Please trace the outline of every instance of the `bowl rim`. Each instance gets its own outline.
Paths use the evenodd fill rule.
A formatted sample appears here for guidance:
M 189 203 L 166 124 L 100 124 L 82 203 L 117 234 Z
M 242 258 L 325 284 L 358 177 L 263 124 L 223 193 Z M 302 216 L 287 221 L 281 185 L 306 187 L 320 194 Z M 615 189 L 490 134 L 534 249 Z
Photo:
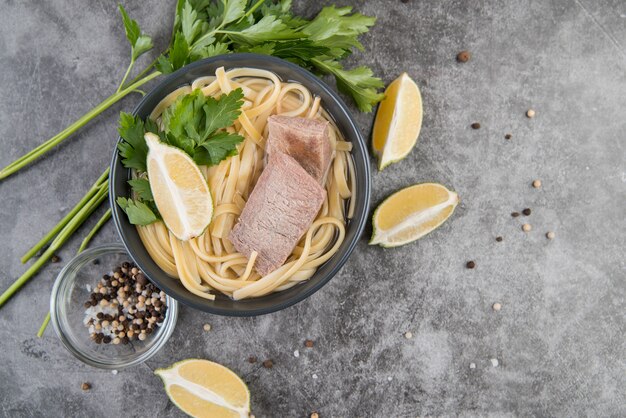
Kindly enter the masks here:
M 218 61 L 227 61 L 236 65 L 239 61 L 241 67 L 264 68 L 260 65 L 252 65 L 246 62 L 250 60 L 268 62 L 285 67 L 300 74 L 302 77 L 332 98 L 338 110 L 330 115 L 336 118 L 340 113 L 347 123 L 347 128 L 352 132 L 362 151 L 364 159 L 363 172 L 357 179 L 363 183 L 363 209 L 359 218 L 354 218 L 350 221 L 355 223 L 355 232 L 354 236 L 336 262 L 332 269 L 314 285 L 295 294 L 286 300 L 277 302 L 268 307 L 249 308 L 245 310 L 227 309 L 210 305 L 209 300 L 198 303 L 195 299 L 171 296 L 183 304 L 202 311 L 223 316 L 244 317 L 263 315 L 283 310 L 311 296 L 324 286 L 339 272 L 353 252 L 364 231 L 368 218 L 371 195 L 371 174 L 369 156 L 369 149 L 347 106 L 340 96 L 321 79 L 307 70 L 293 63 L 273 56 L 251 53 L 235 53 L 224 55 L 220 55 L 196 61 L 166 76 L 145 95 L 132 110 L 131 114 L 136 115 L 142 107 L 154 97 L 160 94 L 163 87 L 191 71 Z M 116 178 L 118 174 L 119 154 L 117 147 L 122 138 L 118 136 L 110 165 L 109 202 L 112 209 L 112 217 L 117 231 L 127 252 L 136 264 L 141 267 L 128 243 L 128 238 L 120 219 L 121 213 L 115 201 L 117 197 L 115 188 Z M 155 279 L 146 274 L 150 280 L 154 281 L 165 293 L 176 295 L 177 291 L 165 281 Z M 334 255 L 327 262 L 334 259 Z
M 88 353 L 74 345 L 67 336 L 60 322 L 58 308 L 62 284 L 76 276 L 70 272 L 78 265 L 83 265 L 96 258 L 106 253 L 122 253 L 130 256 L 124 245 L 120 243 L 110 243 L 89 248 L 73 257 L 62 269 L 56 277 L 50 297 L 50 312 L 51 322 L 56 334 L 66 349 L 78 359 L 91 366 L 103 369 L 120 369 L 143 363 L 160 351 L 172 335 L 176 325 L 178 316 L 178 300 L 166 294 L 168 310 L 160 332 L 151 346 L 145 351 L 124 361 L 113 361 L 109 362 L 93 359 Z

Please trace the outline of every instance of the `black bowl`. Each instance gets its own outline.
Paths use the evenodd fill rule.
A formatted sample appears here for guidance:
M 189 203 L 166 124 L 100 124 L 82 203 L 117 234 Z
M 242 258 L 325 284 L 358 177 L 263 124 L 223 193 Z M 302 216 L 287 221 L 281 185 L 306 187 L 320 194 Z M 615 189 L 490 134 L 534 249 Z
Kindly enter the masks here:
M 210 58 L 193 63 L 166 77 L 149 93 L 142 99 L 132 113 L 145 119 L 157 104 L 168 94 L 177 88 L 201 76 L 213 75 L 216 69 L 222 66 L 228 69 L 243 67 L 257 68 L 272 71 L 282 79 L 301 83 L 322 100 L 322 104 L 334 120 L 347 141 L 351 141 L 353 145 L 352 155 L 354 160 L 357 180 L 355 213 L 353 219 L 347 224 L 345 239 L 337 253 L 317 270 L 313 277 L 303 283 L 281 292 L 274 293 L 261 297 L 236 301 L 219 293 L 214 301 L 203 299 L 186 290 L 179 280 L 173 279 L 160 269 L 145 249 L 134 226 L 129 223 L 126 215 L 115 202 L 118 196 L 128 197 L 130 190 L 127 181 L 130 177 L 130 170 L 123 167 L 116 148 L 113 154 L 110 178 L 110 201 L 115 225 L 124 245 L 134 261 L 152 281 L 172 297 L 189 306 L 210 313 L 229 316 L 251 316 L 271 313 L 288 307 L 307 298 L 327 283 L 342 267 L 352 252 L 365 227 L 370 197 L 370 174 L 367 147 L 345 104 L 339 96 L 316 76 L 296 65 L 274 57 L 255 54 L 232 54 Z

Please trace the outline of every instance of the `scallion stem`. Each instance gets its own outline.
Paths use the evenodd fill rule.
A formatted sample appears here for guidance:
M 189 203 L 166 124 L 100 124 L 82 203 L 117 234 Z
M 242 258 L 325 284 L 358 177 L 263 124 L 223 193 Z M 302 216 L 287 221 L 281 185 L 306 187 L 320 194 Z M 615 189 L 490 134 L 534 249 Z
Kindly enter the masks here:
M 89 216 L 106 198 L 108 194 L 108 179 L 100 187 L 97 192 L 77 214 L 67 223 L 40 257 L 0 296 L 0 306 L 1 308 L 24 284 L 29 281 L 52 256 L 70 237 L 85 221 Z
M 81 199 L 69 213 L 36 244 L 29 250 L 25 253 L 21 259 L 21 263 L 25 263 L 30 259 L 57 235 L 65 225 L 73 219 L 74 217 L 94 195 L 99 189 L 103 181 L 107 180 L 109 173 L 108 167 L 105 171 L 92 186 L 82 199 Z
M 48 312 L 38 332 L 37 333 L 37 337 L 40 338 L 42 337 L 44 332 L 48 325 L 51 318 L 51 316 L 50 312 Z
M 93 237 L 106 222 L 110 219 L 111 215 L 111 209 L 109 208 L 87 235 L 82 242 L 77 252 L 78 253 L 82 252 L 87 246 L 90 241 Z M 37 337 L 41 338 L 47 327 L 51 318 L 50 312 L 48 312 L 37 334 Z
M 78 253 L 82 252 L 88 245 L 91 240 L 96 234 L 99 230 L 111 217 L 112 212 L 110 207 L 98 221 L 95 226 L 94 226 L 83 240 L 77 252 Z
M 42 144 L 16 160 L 1 170 L 0 171 L 0 180 L 5 178 L 29 164 L 59 144 L 69 137 L 79 129 L 112 105 L 142 85 L 153 79 L 162 73 L 156 71 L 118 92 L 110 96 L 90 111 L 59 133 Z

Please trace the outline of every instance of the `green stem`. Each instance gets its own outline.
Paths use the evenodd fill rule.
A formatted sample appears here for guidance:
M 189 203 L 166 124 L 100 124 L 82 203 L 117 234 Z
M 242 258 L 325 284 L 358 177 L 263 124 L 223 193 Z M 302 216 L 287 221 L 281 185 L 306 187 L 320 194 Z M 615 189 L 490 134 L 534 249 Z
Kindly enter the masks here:
M 108 194 L 108 179 L 101 186 L 96 194 L 90 200 L 76 215 L 60 232 L 43 254 L 0 296 L 0 308 L 26 283 L 29 281 L 52 256 L 70 237 L 84 222 L 89 216 L 106 198 Z
M 40 338 L 42 337 L 44 332 L 48 325 L 51 318 L 51 316 L 50 312 L 48 312 L 38 332 L 37 333 L 37 337 Z
M 99 230 L 111 217 L 112 212 L 110 207 L 98 221 L 95 226 L 94 226 L 83 240 L 78 250 L 78 253 L 82 252 L 87 246 L 91 240 L 96 234 Z
M 239 22 L 253 13 L 267 0 L 259 0 L 239 19 L 238 23 Z
M 134 57 L 133 59 L 132 57 L 128 67 L 116 91 L 116 93 L 119 93 L 123 87 L 126 80 L 131 70 L 135 63 Z
M 0 180 L 5 178 L 29 164 L 65 140 L 95 117 L 133 91 L 137 88 L 160 75 L 160 72 L 156 71 L 120 91 L 110 96 L 67 128 L 7 166 L 0 171 Z
M 158 57 L 157 57 L 134 78 L 128 83 L 131 84 L 131 85 L 135 83 L 139 80 L 152 69 L 153 69 L 156 64 L 158 61 Z M 164 55 L 168 52 L 166 51 L 162 54 Z
M 207 33 L 196 40 L 189 48 L 190 50 L 194 48 L 193 47 L 203 41 L 207 38 L 212 36 L 216 33 L 219 33 L 219 29 L 218 31 L 217 29 Z
M 25 263 L 30 259 L 57 235 L 61 229 L 71 221 L 74 217 L 96 193 L 101 185 L 108 177 L 109 173 L 109 169 L 107 169 L 92 186 L 87 193 L 64 218 L 52 229 L 21 258 L 21 262 Z

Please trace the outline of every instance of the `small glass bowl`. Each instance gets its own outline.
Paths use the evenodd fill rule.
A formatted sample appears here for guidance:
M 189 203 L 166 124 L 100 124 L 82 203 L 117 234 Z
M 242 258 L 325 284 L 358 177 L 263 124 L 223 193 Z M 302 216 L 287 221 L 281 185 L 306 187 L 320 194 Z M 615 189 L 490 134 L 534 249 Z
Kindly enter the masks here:
M 53 287 L 50 303 L 51 320 L 56 333 L 66 348 L 81 361 L 92 366 L 107 369 L 119 369 L 142 363 L 151 357 L 164 346 L 174 330 L 178 313 L 178 302 L 170 297 L 166 296 L 167 310 L 164 320 L 146 340 L 142 341 L 136 339 L 126 344 L 98 344 L 90 338 L 89 329 L 84 325 L 85 311 L 84 303 L 89 300 L 90 296 L 103 274 L 110 274 L 113 268 L 125 261 L 132 260 L 122 245 L 116 243 L 91 248 L 75 256 L 60 272 Z

